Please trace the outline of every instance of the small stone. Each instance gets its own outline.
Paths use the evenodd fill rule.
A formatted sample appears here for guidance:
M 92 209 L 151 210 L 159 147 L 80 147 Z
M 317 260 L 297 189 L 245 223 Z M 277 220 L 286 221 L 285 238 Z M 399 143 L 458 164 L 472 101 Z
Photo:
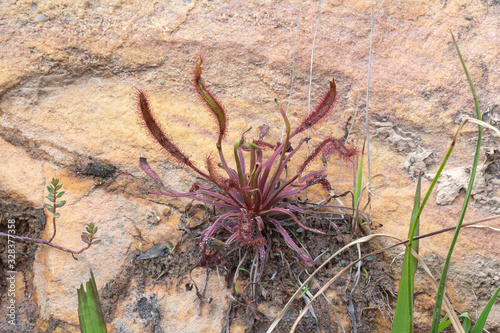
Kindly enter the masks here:
M 39 14 L 35 17 L 34 21 L 35 19 L 35 22 L 43 22 L 47 21 L 47 17 L 43 14 Z

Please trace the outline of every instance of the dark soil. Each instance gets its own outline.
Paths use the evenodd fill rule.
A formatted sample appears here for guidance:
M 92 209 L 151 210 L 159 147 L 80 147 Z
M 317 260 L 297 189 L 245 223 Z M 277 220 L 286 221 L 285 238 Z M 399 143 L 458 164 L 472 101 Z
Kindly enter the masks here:
M 14 263 L 8 261 L 14 257 L 9 257 L 8 248 L 8 240 L 5 238 L 0 238 L 0 304 L 3 304 L 0 308 L 0 332 L 33 332 L 38 317 L 37 312 L 37 306 L 33 297 L 33 264 L 36 250 L 38 245 L 34 243 L 30 243 L 13 240 L 15 244 Z M 15 235 L 30 236 L 28 237 L 39 238 L 45 225 L 46 221 L 43 209 L 15 203 L 9 196 L 0 194 L 0 232 L 4 233 L 8 233 L 9 220 L 14 222 L 15 227 L 10 229 L 15 231 Z M 16 325 L 14 326 L 8 323 L 10 319 L 7 315 L 7 306 L 3 306 L 10 303 L 8 278 L 13 275 L 18 279 L 23 279 L 23 283 L 25 287 L 22 296 L 17 290 L 15 303 L 16 311 Z M 8 271 L 15 271 L 24 273 L 12 274 Z
M 246 332 L 266 332 L 273 319 L 269 313 L 261 313 L 257 309 L 282 309 L 300 285 L 296 278 L 304 281 L 307 277 L 296 257 L 296 253 L 288 248 L 278 232 L 270 230 L 269 235 L 272 243 L 261 279 L 255 286 L 255 297 L 249 278 L 254 251 L 234 243 L 227 249 L 216 252 L 221 261 L 219 268 L 222 279 L 237 301 L 229 303 L 226 316 L 223 320 L 223 332 L 230 332 L 224 328 L 235 325 L 246 327 Z M 362 262 L 359 279 L 356 285 L 356 268 L 347 273 L 330 286 L 330 304 L 322 296 L 313 302 L 315 317 L 308 313 L 299 324 L 296 332 L 343 332 L 337 317 L 349 317 L 349 327 L 344 327 L 346 332 L 390 332 L 391 327 L 380 327 L 381 323 L 390 323 L 396 297 L 394 291 L 395 287 L 391 271 L 382 253 Z M 189 272 L 200 263 L 201 255 L 198 236 L 215 218 L 214 211 L 206 211 L 204 206 L 198 205 L 186 209 L 180 228 L 186 231 L 173 252 L 159 251 L 160 257 L 144 260 L 136 260 L 141 251 L 129 253 L 129 262 L 116 278 L 106 283 L 100 290 L 100 297 L 106 322 L 114 321 L 117 305 L 129 294 L 131 280 L 137 281 L 139 295 L 153 284 L 164 284 L 181 292 L 195 293 L 196 289 L 189 279 Z M 305 205 L 307 213 L 297 216 L 310 227 L 326 230 L 327 236 L 303 230 L 290 220 L 283 220 L 285 228 L 297 244 L 302 244 L 313 258 L 321 256 L 316 262 L 317 267 L 339 249 L 364 234 L 352 234 L 352 222 L 349 215 L 338 215 L 337 210 L 330 207 L 318 207 L 314 205 Z M 23 280 L 25 287 L 22 297 L 16 304 L 18 321 L 15 332 L 33 332 L 38 319 L 37 306 L 33 298 L 33 265 L 37 244 L 16 241 L 16 270 L 24 273 Z M 15 219 L 16 234 L 39 237 L 46 223 L 43 209 L 37 209 L 28 205 L 16 204 L 7 196 L 0 196 L 0 232 L 7 232 L 8 219 Z M 160 326 L 161 316 L 156 298 L 138 298 L 133 310 L 145 321 L 144 332 L 163 333 Z M 331 261 L 315 277 L 322 286 L 347 265 L 358 258 L 357 248 L 353 247 Z M 306 304 L 303 297 L 295 300 L 274 332 L 289 332 L 297 317 Z M 3 239 L 0 243 L 0 304 L 7 304 L 7 242 Z M 67 331 L 76 327 L 58 320 L 50 320 L 42 332 Z M 14 332 L 5 320 L 0 320 L 0 332 Z M 213 237 L 223 241 L 230 235 L 227 231 L 221 231 Z M 363 255 L 372 251 L 367 243 L 360 246 Z M 238 292 L 233 284 L 234 274 L 238 272 Z M 415 332 L 428 331 L 428 327 L 416 326 Z M 247 256 L 237 271 L 238 264 L 247 250 Z M 0 315 L 6 319 L 5 307 L 1 306 Z M 309 290 L 314 295 L 318 289 L 314 284 Z M 213 279 L 215 267 L 207 267 Z
M 296 257 L 296 253 L 288 248 L 279 233 L 275 231 L 269 235 L 273 242 L 261 279 L 255 288 L 256 294 L 253 298 L 249 275 L 254 254 L 252 250 L 233 243 L 227 250 L 215 252 L 221 260 L 219 271 L 226 283 L 226 288 L 232 291 L 238 302 L 230 302 L 223 325 L 223 332 L 230 332 L 226 329 L 234 324 L 245 327 L 247 332 L 265 332 L 273 319 L 256 310 L 259 305 L 263 305 L 281 309 L 299 287 L 296 277 L 303 281 L 307 278 Z M 313 307 L 316 318 L 309 314 L 305 316 L 295 332 L 342 332 L 340 325 L 335 316 L 334 309 L 345 317 L 346 312 L 350 319 L 349 328 L 345 327 L 348 332 L 371 332 L 377 325 L 377 319 L 382 316 L 389 316 L 392 311 L 390 305 L 395 303 L 394 284 L 390 270 L 382 253 L 363 262 L 359 279 L 356 285 L 356 268 L 343 276 L 330 287 L 338 297 L 330 304 L 322 297 L 315 301 Z M 212 222 L 215 216 L 208 216 L 203 207 L 199 205 L 195 207 L 188 207 L 183 218 L 186 224 L 183 228 L 186 232 L 173 254 L 165 257 L 135 262 L 133 269 L 127 271 L 145 282 L 149 276 L 160 283 L 177 282 L 174 288 L 181 289 L 188 285 L 188 292 L 196 292 L 189 280 L 189 271 L 200 263 L 201 255 L 198 242 L 200 233 Z M 285 221 L 286 229 L 297 244 L 302 244 L 314 259 L 323 254 L 316 262 L 316 267 L 342 247 L 363 234 L 352 235 L 352 225 L 349 216 L 332 214 L 332 208 L 306 206 L 308 213 L 299 216 L 308 226 L 327 230 L 327 236 L 303 230 L 292 221 Z M 333 260 L 316 275 L 317 280 L 322 286 L 347 265 L 358 258 L 357 248 L 353 247 Z M 304 298 L 298 298 L 293 303 L 274 332 L 288 332 L 305 304 Z M 236 269 L 245 251 L 249 251 L 238 271 L 238 293 L 232 283 Z M 214 237 L 223 241 L 230 235 L 224 230 Z M 363 244 L 360 249 L 363 255 L 372 251 L 368 244 Z M 110 294 L 121 295 L 118 289 L 110 288 L 115 290 Z M 319 288 L 311 288 L 310 292 L 314 295 Z M 105 291 L 102 295 L 104 300 L 109 299 Z M 110 309 L 113 304 L 107 304 L 103 309 Z M 389 327 L 381 329 L 391 331 Z

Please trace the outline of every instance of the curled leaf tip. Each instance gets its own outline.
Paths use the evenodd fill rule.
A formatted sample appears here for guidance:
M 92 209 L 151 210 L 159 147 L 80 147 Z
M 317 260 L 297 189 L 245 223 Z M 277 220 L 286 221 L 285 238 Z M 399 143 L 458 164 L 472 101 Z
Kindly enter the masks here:
M 287 140 L 288 140 L 290 132 L 290 129 L 291 127 L 288 119 L 286 113 L 283 109 L 277 98 L 275 98 L 275 102 L 277 105 L 285 123 L 286 130 L 287 134 Z
M 219 137 L 217 142 L 217 146 L 220 147 L 223 136 L 224 137 L 226 130 L 227 117 L 225 112 L 221 105 L 212 94 L 206 88 L 201 77 L 202 69 L 201 71 L 202 59 L 200 58 L 196 67 L 195 72 L 195 85 L 199 94 L 217 120 L 219 129 Z
M 200 76 L 201 74 L 201 66 L 203 62 L 202 58 L 200 58 L 195 69 L 195 76 L 196 78 Z

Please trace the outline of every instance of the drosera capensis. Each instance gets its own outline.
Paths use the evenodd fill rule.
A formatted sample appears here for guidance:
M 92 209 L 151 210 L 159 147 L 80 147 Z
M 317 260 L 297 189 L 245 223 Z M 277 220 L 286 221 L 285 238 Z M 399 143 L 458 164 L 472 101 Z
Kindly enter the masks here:
M 300 194 L 308 187 L 319 184 L 330 192 L 331 186 L 325 175 L 327 159 L 335 152 L 341 158 L 349 160 L 357 154 L 357 149 L 346 146 L 340 139 L 329 137 L 321 141 L 293 173 L 290 161 L 309 138 L 305 137 L 298 139 L 295 147 L 292 146 L 292 140 L 312 128 L 332 112 L 337 93 L 336 86 L 333 80 L 329 82 L 329 88 L 313 112 L 308 115 L 293 129 L 285 112 L 277 100 L 275 101 L 285 124 L 286 133 L 284 141 L 272 144 L 264 140 L 270 126 L 264 125 L 256 139 L 246 138 L 251 128 L 242 133 L 233 144 L 234 163 L 232 167 L 221 149 L 228 129 L 226 111 L 207 88 L 201 77 L 202 69 L 202 60 L 196 64 L 194 82 L 197 91 L 213 116 L 218 128 L 218 138 L 215 145 L 218 153 L 218 162 L 210 153 L 206 158 L 206 171 L 201 170 L 163 130 L 154 118 L 148 98 L 144 91 L 137 89 L 137 101 L 139 112 L 149 133 L 173 159 L 197 173 L 204 181 L 194 183 L 189 192 L 183 193 L 167 188 L 154 170 L 149 166 L 146 158 L 140 157 L 140 165 L 144 172 L 158 184 L 162 190 L 150 193 L 174 197 L 182 197 L 192 199 L 218 207 L 220 214 L 213 224 L 202 232 L 200 240 L 203 256 L 200 266 L 221 262 L 207 251 L 207 246 L 214 242 L 216 233 L 221 227 L 232 233 L 227 239 L 219 240 L 227 245 L 234 243 L 254 249 L 260 263 L 258 275 L 262 272 L 266 258 L 266 248 L 273 245 L 269 238 L 270 230 L 279 232 L 288 246 L 298 254 L 299 262 L 304 267 L 312 268 L 314 263 L 309 254 L 295 243 L 285 229 L 280 219 L 284 217 L 291 218 L 300 228 L 323 235 L 324 231 L 306 225 L 298 219 L 295 213 L 305 212 L 302 208 L 287 200 Z M 310 172 L 306 171 L 311 162 L 320 158 L 323 162 L 323 169 Z

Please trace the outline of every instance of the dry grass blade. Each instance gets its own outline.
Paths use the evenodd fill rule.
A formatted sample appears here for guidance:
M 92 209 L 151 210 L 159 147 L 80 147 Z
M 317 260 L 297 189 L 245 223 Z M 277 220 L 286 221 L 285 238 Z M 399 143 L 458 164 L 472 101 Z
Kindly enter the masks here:
M 333 311 L 338 324 L 340 327 L 343 333 L 345 333 L 345 330 L 343 325 L 337 314 L 337 313 L 333 304 L 324 293 L 322 295 L 325 300 L 331 307 Z M 315 278 L 313 278 L 314 285 L 317 286 L 314 288 L 320 288 L 320 286 L 319 281 Z M 314 296 L 311 294 L 310 298 L 312 298 Z
M 468 122 L 476 123 L 477 124 L 490 129 L 493 130 L 500 138 L 500 130 L 499 130 L 491 125 L 481 120 L 480 120 L 473 118 L 467 117 L 463 119 L 454 136 L 453 143 L 456 142 L 456 141 L 461 130 L 464 125 Z
M 302 309 L 301 313 L 296 320 L 290 332 L 293 333 L 301 319 L 307 312 L 308 309 L 314 300 L 327 290 L 331 284 L 332 284 L 346 272 L 351 268 L 355 266 L 357 262 L 365 259 L 369 256 L 381 253 L 397 246 L 407 243 L 409 240 L 402 241 L 398 238 L 394 236 L 386 234 L 373 234 L 361 238 L 348 244 L 334 254 L 329 258 L 319 267 L 309 277 L 290 299 L 266 332 L 267 333 L 271 333 L 281 320 L 293 301 L 300 293 L 303 287 L 308 284 L 315 275 L 332 259 L 347 248 L 359 243 L 365 242 L 377 237 L 385 237 L 397 240 L 397 243 L 372 252 L 365 255 L 361 258 L 354 261 L 347 266 L 323 286 L 314 296 L 310 301 L 311 301 L 307 306 Z M 454 230 L 457 228 L 455 227 L 449 227 L 437 231 L 415 237 L 412 239 L 415 240 L 430 237 L 442 233 Z M 462 225 L 464 227 L 473 225 L 493 220 L 500 219 L 500 215 L 496 215 L 491 217 L 482 219 Z
M 357 199 L 355 194 L 355 200 L 356 204 L 354 208 L 354 215 L 353 219 L 354 221 L 358 221 L 361 213 L 364 212 L 370 201 L 370 198 L 373 194 L 373 190 L 379 189 L 384 187 L 387 185 L 388 181 L 386 176 L 382 174 L 377 174 L 372 177 L 369 180 L 363 187 L 361 190 L 358 198 Z M 360 200 L 364 195 L 365 191 L 368 191 L 368 201 L 364 207 L 360 208 L 361 204 L 361 200 Z M 372 187 L 372 183 L 374 179 L 379 177 L 383 178 L 384 182 L 381 184 Z
M 348 265 L 338 273 L 323 286 L 314 296 L 310 301 L 311 302 L 304 307 L 291 328 L 290 333 L 294 332 L 303 316 L 307 313 L 307 311 L 312 304 L 312 302 L 328 289 L 332 284 L 353 267 L 359 262 L 365 259 L 370 256 L 383 252 L 389 249 L 405 243 L 407 241 L 402 241 L 390 246 L 371 252 L 358 259 L 354 261 Z M 373 236 L 381 236 L 399 240 L 398 238 L 390 235 L 380 234 L 372 235 L 363 237 L 362 239 L 367 238 Z M 358 244 L 358 239 L 355 244 Z M 366 239 L 363 241 L 367 241 Z
M 338 255 L 344 251 L 352 246 L 357 244 L 366 242 L 374 238 L 379 237 L 384 237 L 391 238 L 397 240 L 401 242 L 400 238 L 387 234 L 373 234 L 358 239 L 348 244 L 335 253 L 323 262 L 304 282 L 297 290 L 284 307 L 273 322 L 266 332 L 267 333 L 271 333 L 281 320 L 284 316 L 286 312 L 293 302 L 297 296 L 301 293 L 303 289 L 322 268 Z M 376 251 L 371 253 L 364 256 L 346 267 L 346 268 L 350 268 L 357 262 L 364 259 L 370 255 L 376 253 L 380 253 Z M 311 302 L 316 298 L 323 293 L 326 288 L 322 288 L 311 300 Z M 303 311 L 301 315 L 304 315 L 307 311 L 308 307 L 313 303 L 309 303 Z M 339 276 L 343 274 L 347 269 L 343 269 Z M 397 244 L 390 247 L 393 247 L 399 245 L 399 243 Z M 384 248 L 383 251 L 384 251 L 388 248 Z
M 474 228 L 485 228 L 495 231 L 500 231 L 500 228 L 496 228 L 489 226 L 480 226 L 472 225 L 467 227 Z
M 222 281 L 220 275 L 219 270 L 219 266 L 217 266 L 216 269 L 217 274 L 220 285 L 220 286 L 222 290 L 231 301 L 238 303 L 238 302 L 232 294 L 227 290 Z

